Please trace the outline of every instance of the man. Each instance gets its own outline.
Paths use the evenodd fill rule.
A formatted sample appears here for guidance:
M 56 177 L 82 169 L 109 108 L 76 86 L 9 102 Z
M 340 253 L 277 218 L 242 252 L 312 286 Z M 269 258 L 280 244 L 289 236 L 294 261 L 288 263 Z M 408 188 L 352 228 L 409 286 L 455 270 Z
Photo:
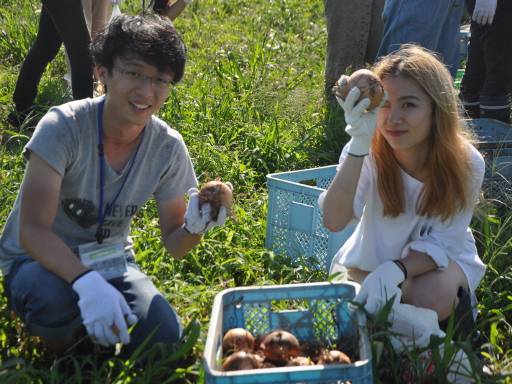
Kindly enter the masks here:
M 199 243 L 203 232 L 226 221 L 226 210 L 222 208 L 216 221 L 211 220 L 208 203 L 199 208 L 195 173 L 186 147 L 179 133 L 154 116 L 169 95 L 170 87 L 182 78 L 185 64 L 185 46 L 168 19 L 153 15 L 130 16 L 121 14 L 93 41 L 92 52 L 100 78 L 107 90 L 105 97 L 75 101 L 53 108 L 42 118 L 24 152 L 28 162 L 22 186 L 0 240 L 0 262 L 11 307 L 25 323 L 30 333 L 42 337 L 53 349 L 62 350 L 72 345 L 83 326 L 95 342 L 105 346 L 124 343 L 129 354 L 153 332 L 152 342 L 177 342 L 183 329 L 174 310 L 137 266 L 128 234 L 131 220 L 141 206 L 153 195 L 157 203 L 163 243 L 172 256 L 179 259 Z M 184 196 L 188 189 L 190 194 L 188 207 Z M 128 327 L 136 323 L 132 331 L 128 334 Z

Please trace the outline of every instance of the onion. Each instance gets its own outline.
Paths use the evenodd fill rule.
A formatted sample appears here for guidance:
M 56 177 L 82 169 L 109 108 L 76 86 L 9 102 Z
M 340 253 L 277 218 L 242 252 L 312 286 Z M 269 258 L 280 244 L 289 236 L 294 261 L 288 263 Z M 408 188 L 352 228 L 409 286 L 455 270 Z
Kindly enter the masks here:
M 260 348 L 263 352 L 266 358 L 275 362 L 283 362 L 288 360 L 292 357 L 298 356 L 300 352 L 300 346 L 296 337 L 292 334 L 286 331 L 278 330 L 267 335 L 260 344 Z
M 384 95 L 384 90 L 379 78 L 372 72 L 366 69 L 361 69 L 356 71 L 349 77 L 347 81 L 342 84 L 337 83 L 333 88 L 333 93 L 337 96 L 344 100 L 353 87 L 358 87 L 361 91 L 358 101 L 359 101 L 365 98 L 370 98 L 370 104 L 366 110 L 371 110 L 377 107 L 381 102 Z
M 251 352 L 254 348 L 254 337 L 250 332 L 243 328 L 233 328 L 226 332 L 223 338 L 222 345 L 224 355 L 234 352 L 239 351 L 244 351 Z
M 263 362 L 260 367 L 261 368 L 276 368 L 277 366 L 273 363 L 269 361 L 263 361 Z
M 233 203 L 233 194 L 232 192 L 233 188 L 232 184 L 228 182 L 224 183 L 217 179 L 204 184 L 199 193 L 199 202 L 200 206 L 205 203 L 209 203 L 211 207 L 211 217 L 213 220 L 217 220 L 219 212 L 221 206 L 224 206 L 227 210 L 229 215 L 231 215 L 231 207 Z
M 287 366 L 307 366 L 314 365 L 313 360 L 312 362 L 311 358 L 304 356 L 298 356 L 290 359 L 290 360 L 287 364 Z
M 262 363 L 261 358 L 254 354 L 248 352 L 242 351 L 238 351 L 227 357 L 224 362 L 222 367 L 224 371 L 244 370 L 249 369 L 256 369 L 261 367 Z
M 320 357 L 317 364 L 351 364 L 351 361 L 349 357 L 344 353 L 338 350 L 331 350 L 324 352 Z

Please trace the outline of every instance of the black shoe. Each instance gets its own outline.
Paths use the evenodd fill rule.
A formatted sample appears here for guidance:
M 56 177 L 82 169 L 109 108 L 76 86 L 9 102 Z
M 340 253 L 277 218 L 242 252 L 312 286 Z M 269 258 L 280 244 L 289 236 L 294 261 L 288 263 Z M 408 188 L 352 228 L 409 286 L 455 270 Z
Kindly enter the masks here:
M 25 124 L 27 117 L 31 114 L 32 110 L 33 109 L 29 109 L 22 111 L 14 110 L 9 113 L 7 117 L 8 122 L 14 129 L 19 130 Z
M 162 15 L 168 5 L 168 0 L 153 0 L 152 2 L 152 6 L 154 13 Z
M 460 287 L 459 288 L 457 293 L 459 300 L 459 302 L 455 309 L 453 314 L 454 318 L 454 333 L 453 335 L 455 339 L 467 339 L 472 340 L 472 338 L 476 329 L 472 311 L 471 299 L 469 291 Z M 440 329 L 447 333 L 450 317 L 439 322 Z

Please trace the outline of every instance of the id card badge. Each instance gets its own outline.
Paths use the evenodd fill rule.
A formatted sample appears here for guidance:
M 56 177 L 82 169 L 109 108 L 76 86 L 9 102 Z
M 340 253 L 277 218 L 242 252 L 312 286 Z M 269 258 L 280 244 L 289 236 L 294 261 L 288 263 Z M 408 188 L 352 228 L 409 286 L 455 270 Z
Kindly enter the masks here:
M 111 242 L 99 244 L 95 241 L 89 243 L 83 244 L 78 247 L 80 258 L 84 265 L 93 269 L 102 275 L 107 280 L 123 276 L 123 275 L 127 270 L 127 264 L 125 256 L 124 246 L 122 242 Z

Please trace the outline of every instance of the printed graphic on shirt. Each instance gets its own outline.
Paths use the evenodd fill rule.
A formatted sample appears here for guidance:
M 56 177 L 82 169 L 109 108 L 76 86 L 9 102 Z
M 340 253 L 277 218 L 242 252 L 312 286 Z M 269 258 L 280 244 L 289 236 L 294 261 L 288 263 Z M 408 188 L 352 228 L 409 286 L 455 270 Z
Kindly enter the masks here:
M 88 228 L 97 223 L 98 221 L 98 217 L 97 210 L 93 203 L 90 200 L 77 198 L 63 199 L 62 202 L 63 210 L 70 219 L 74 221 L 79 225 L 84 228 Z
M 99 223 L 98 209 L 91 200 L 79 198 L 71 198 L 67 199 L 63 199 L 61 203 L 64 211 L 69 218 L 75 222 L 81 227 L 87 229 Z M 121 205 L 123 204 L 107 204 L 105 208 L 105 215 L 102 227 L 103 237 L 106 238 L 110 237 L 111 232 L 110 228 L 122 228 L 125 224 L 127 219 L 131 218 L 138 210 L 138 206 L 133 204 Z
M 432 227 L 430 226 L 424 225 L 421 227 L 420 234 L 421 237 L 430 235 L 431 231 L 432 231 Z

